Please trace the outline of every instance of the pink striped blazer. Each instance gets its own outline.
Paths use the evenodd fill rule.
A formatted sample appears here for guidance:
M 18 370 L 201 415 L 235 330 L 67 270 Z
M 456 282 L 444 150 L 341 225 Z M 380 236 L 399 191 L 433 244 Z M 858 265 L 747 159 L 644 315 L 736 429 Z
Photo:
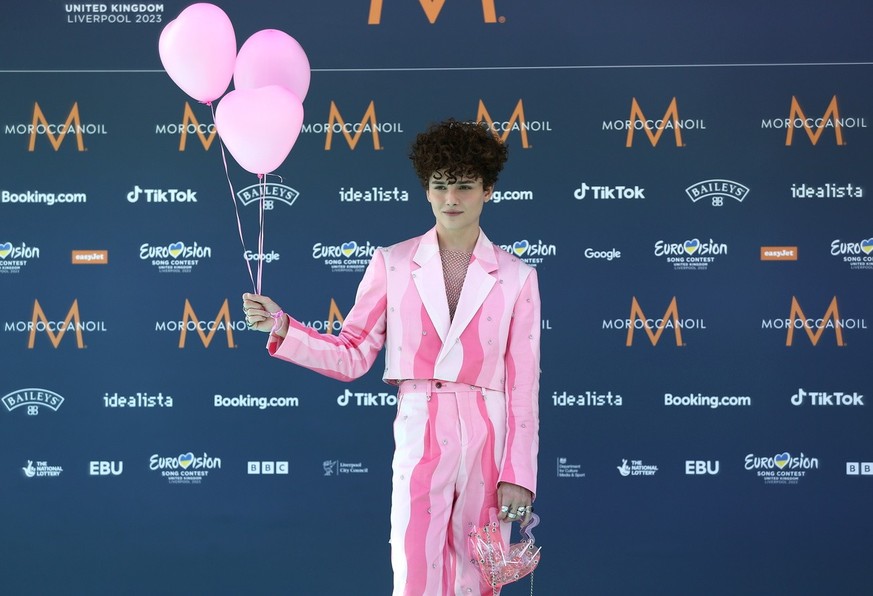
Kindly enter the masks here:
M 271 335 L 267 347 L 272 356 L 300 365 L 330 377 L 346 381 L 360 377 L 370 369 L 381 347 L 386 346 L 384 381 L 395 384 L 405 379 L 436 379 L 459 382 L 505 392 L 507 403 L 507 435 L 499 480 L 517 484 L 535 492 L 539 421 L 538 408 L 540 344 L 540 301 L 536 270 L 490 242 L 481 230 L 471 260 L 454 317 L 450 319 L 435 227 L 422 236 L 376 250 L 358 288 L 354 306 L 348 312 L 339 335 L 321 334 L 289 317 L 289 330 L 284 340 Z

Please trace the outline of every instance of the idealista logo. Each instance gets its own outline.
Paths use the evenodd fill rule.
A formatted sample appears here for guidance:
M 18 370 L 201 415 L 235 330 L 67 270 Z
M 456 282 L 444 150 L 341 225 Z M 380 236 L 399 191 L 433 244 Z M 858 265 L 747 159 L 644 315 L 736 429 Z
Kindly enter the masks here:
M 195 330 L 204 348 L 209 348 L 217 331 L 226 336 L 226 344 L 228 348 L 236 348 L 233 337 L 233 330 L 243 331 L 247 328 L 244 320 L 232 321 L 230 314 L 228 299 L 224 300 L 217 314 L 213 320 L 201 320 L 198 316 L 189 300 L 185 299 L 181 320 L 173 321 L 157 321 L 155 328 L 156 332 L 180 332 L 178 347 L 183 350 L 186 346 L 188 332 Z
M 200 456 L 195 456 L 192 451 L 173 457 L 163 457 L 158 454 L 151 455 L 148 468 L 152 471 L 160 471 L 162 477 L 167 478 L 169 484 L 201 484 L 203 479 L 209 476 L 210 472 L 221 469 L 222 459 L 215 457 L 211 457 L 205 452 Z
M 499 248 L 519 258 L 526 263 L 533 266 L 541 264 L 545 257 L 555 256 L 557 250 L 555 244 L 547 244 L 540 240 L 536 242 L 529 242 L 526 238 L 506 245 L 499 245 Z
M 820 118 L 809 114 L 804 110 L 796 96 L 792 96 L 789 111 L 788 118 L 771 118 L 762 120 L 762 129 L 786 129 L 786 135 L 785 146 L 793 146 L 795 130 L 801 129 L 806 133 L 806 137 L 813 146 L 817 145 L 826 130 L 833 130 L 835 145 L 842 146 L 846 144 L 843 137 L 843 128 L 867 128 L 866 118 L 857 116 L 845 117 L 841 116 L 837 95 L 834 95 L 828 104 Z
M 639 186 L 621 185 L 610 186 L 598 185 L 590 185 L 584 181 L 574 192 L 574 197 L 578 200 L 582 200 L 589 198 L 596 200 L 640 200 L 645 199 L 645 189 Z
M 392 188 L 388 187 L 380 187 L 374 186 L 364 190 L 359 190 L 353 187 L 346 188 L 342 186 L 339 191 L 339 195 L 341 202 L 345 203 L 352 202 L 385 203 L 397 201 L 400 202 L 406 202 L 410 199 L 408 191 L 400 189 L 396 186 Z
M 717 243 L 712 239 L 706 242 L 701 242 L 698 238 L 678 242 L 669 242 L 660 240 L 655 243 L 654 255 L 665 259 L 667 263 L 671 263 L 674 270 L 705 270 L 719 257 L 727 254 L 728 246 L 724 243 Z
M 840 392 L 810 391 L 800 388 L 791 398 L 792 405 L 797 406 L 802 406 L 806 400 L 810 406 L 832 406 L 843 407 L 864 406 L 863 395 L 856 392 Z
M 318 332 L 331 334 L 341 331 L 344 320 L 344 316 L 338 307 L 334 299 L 331 298 L 327 320 L 321 321 L 318 320 L 303 322 L 303 325 L 311 328 Z
M 4 128 L 5 135 L 25 135 L 29 136 L 28 151 L 32 152 L 36 150 L 37 138 L 44 135 L 54 151 L 59 151 L 68 134 L 74 136 L 76 147 L 79 152 L 87 151 L 84 140 L 86 136 L 107 135 L 105 124 L 85 122 L 81 120 L 78 102 L 74 102 L 70 111 L 63 122 L 56 120 L 50 123 L 39 103 L 35 101 L 31 123 L 6 124 Z
M 104 408 L 127 408 L 131 409 L 154 408 L 172 408 L 174 402 L 172 395 L 165 395 L 161 392 L 154 394 L 146 392 L 137 392 L 134 394 L 125 395 L 115 392 L 111 394 L 107 392 L 103 395 Z
M 873 237 L 869 238 L 863 239 L 858 242 L 845 242 L 839 239 L 832 240 L 830 254 L 835 257 L 840 257 L 843 262 L 848 263 L 851 270 L 873 270 Z
M 652 477 L 658 472 L 658 465 L 646 464 L 641 460 L 630 460 L 629 464 L 627 459 L 622 459 L 622 464 L 616 467 L 622 477 L 635 476 Z
M 609 330 L 627 330 L 625 346 L 633 346 L 635 331 L 643 330 L 652 346 L 658 345 L 663 333 L 667 329 L 673 332 L 676 347 L 685 347 L 682 335 L 683 330 L 706 330 L 705 319 L 681 318 L 676 297 L 672 298 L 663 316 L 659 319 L 648 318 L 643 311 L 635 295 L 631 301 L 630 317 L 626 319 L 603 319 L 602 324 L 602 329 Z
M 313 245 L 312 258 L 318 261 L 322 261 L 325 266 L 329 266 L 332 273 L 360 273 L 364 271 L 377 248 L 368 241 L 361 244 L 354 240 L 338 244 L 327 244 L 317 243 Z
M 502 142 L 506 143 L 511 132 L 519 132 L 522 148 L 527 149 L 532 148 L 528 136 L 528 132 L 552 132 L 550 121 L 528 120 L 525 115 L 523 101 L 519 99 L 508 120 L 495 120 L 490 114 L 483 100 L 479 99 L 476 124 L 486 124 L 490 130 L 497 134 Z
M 147 203 L 163 204 L 170 203 L 197 203 L 196 191 L 189 189 L 163 189 L 145 188 L 135 185 L 134 189 L 127 193 L 127 201 L 131 203 L 136 203 L 142 199 Z
M 23 242 L 14 246 L 10 241 L 0 243 L 0 274 L 7 273 L 20 273 L 21 269 L 27 266 L 29 260 L 40 259 L 40 247 L 30 246 Z
M 255 184 L 243 188 L 236 193 L 237 200 L 245 206 L 252 204 L 258 204 L 263 198 L 263 206 L 264 210 L 270 210 L 274 209 L 276 201 L 283 203 L 289 206 L 293 206 L 300 193 L 295 189 L 282 183 L 270 182 Z
M 647 118 L 635 96 L 631 101 L 630 115 L 627 120 L 606 120 L 602 122 L 602 130 L 609 131 L 626 131 L 626 147 L 632 147 L 636 131 L 643 131 L 652 147 L 656 147 L 665 131 L 672 133 L 676 147 L 685 147 L 682 136 L 683 130 L 706 130 L 704 119 L 684 119 L 680 117 L 677 100 L 674 96 L 662 117 L 657 119 Z
M 762 457 L 749 454 L 745 457 L 745 469 L 749 471 L 755 471 L 757 476 L 763 478 L 765 484 L 796 485 L 801 478 L 805 477 L 808 471 L 819 469 L 819 462 L 818 458 L 807 457 L 802 451 L 799 456 L 793 457 L 787 451 L 775 455 Z
M 818 186 L 802 184 L 792 184 L 790 190 L 792 198 L 814 198 L 821 199 L 862 198 L 865 196 L 863 187 L 856 184 L 849 183 L 845 184 L 828 183 Z
M 354 405 L 360 407 L 367 407 L 396 406 L 397 402 L 397 395 L 384 392 L 375 393 L 369 392 L 353 392 L 347 389 L 337 397 L 337 401 L 338 405 L 344 407 L 350 405 Z
M 435 24 L 447 0 L 418 0 L 430 24 Z M 490 24 L 495 23 L 504 23 L 507 19 L 503 16 L 496 16 L 495 0 L 482 0 L 483 21 Z M 368 20 L 368 25 L 377 25 L 381 24 L 383 0 L 370 0 L 370 4 Z M 388 0 L 390 4 L 393 0 Z
M 826 331 L 832 331 L 837 346 L 844 347 L 846 343 L 843 337 L 843 329 L 855 330 L 868 330 L 866 319 L 860 318 L 845 318 L 841 316 L 838 305 L 837 296 L 833 297 L 824 314 L 819 318 L 808 317 L 805 313 L 796 297 L 792 296 L 788 318 L 762 319 L 762 329 L 774 329 L 778 330 L 787 329 L 786 346 L 794 346 L 795 330 L 803 330 L 813 346 L 817 345 Z
M 75 335 L 77 348 L 82 349 L 87 347 L 84 342 L 83 332 L 107 332 L 105 321 L 95 320 L 82 320 L 77 299 L 74 299 L 70 308 L 63 321 L 59 320 L 49 320 L 38 299 L 34 301 L 33 313 L 30 321 L 5 321 L 4 326 L 4 332 L 25 332 L 29 334 L 27 347 L 32 350 L 35 346 L 37 333 L 45 332 L 54 348 L 58 348 L 66 333 L 71 330 Z
M 34 460 L 27 460 L 27 465 L 22 467 L 22 470 L 25 477 L 30 478 L 55 478 L 60 476 L 63 471 L 62 466 L 54 465 L 50 465 L 44 461 L 36 461 L 34 466 Z
M 155 131 L 155 135 L 179 135 L 179 140 L 178 151 L 182 152 L 186 151 L 188 143 L 189 135 L 198 140 L 200 145 L 204 151 L 208 151 L 216 137 L 216 129 L 214 123 L 201 123 L 193 111 L 189 103 L 186 100 L 183 110 L 181 122 L 172 123 L 156 124 Z
M 37 388 L 27 388 L 11 392 L 1 398 L 0 399 L 9 412 L 21 407 L 26 408 L 27 416 L 34 416 L 39 414 L 40 408 L 46 408 L 52 411 L 57 411 L 64 401 L 62 396 L 50 390 Z
M 686 188 L 686 193 L 693 203 L 696 203 L 702 199 L 710 199 L 712 206 L 719 207 L 724 205 L 727 199 L 731 199 L 737 202 L 742 203 L 747 196 L 750 189 L 741 183 L 725 179 L 709 179 L 693 184 Z
M 199 245 L 196 241 L 192 244 L 186 245 L 182 240 L 167 245 L 159 246 L 143 243 L 140 247 L 139 254 L 140 260 L 147 261 L 161 273 L 190 273 L 202 260 L 211 258 L 212 254 L 211 247 Z
M 554 406 L 559 407 L 610 407 L 614 406 L 618 407 L 623 405 L 623 399 L 621 395 L 608 389 L 605 393 L 591 390 L 576 395 L 568 394 L 565 390 L 560 393 L 554 391 L 552 397 Z
M 346 122 L 335 102 L 331 100 L 327 122 L 303 124 L 301 132 L 307 134 L 317 134 L 326 133 L 325 150 L 328 151 L 332 149 L 334 134 L 342 134 L 350 149 L 354 150 L 364 133 L 371 135 L 374 150 L 380 150 L 384 148 L 378 135 L 386 133 L 403 133 L 402 123 L 398 122 L 382 122 L 377 119 L 375 101 L 371 100 L 359 122 Z

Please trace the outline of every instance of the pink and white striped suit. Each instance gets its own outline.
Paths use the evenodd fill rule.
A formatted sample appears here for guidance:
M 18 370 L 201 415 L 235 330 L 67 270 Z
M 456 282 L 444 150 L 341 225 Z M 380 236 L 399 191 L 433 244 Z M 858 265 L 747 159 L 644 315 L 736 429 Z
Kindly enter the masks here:
M 270 354 L 340 380 L 353 380 L 368 371 L 384 344 L 386 348 L 385 382 L 399 385 L 397 417 L 394 424 L 395 440 L 391 541 L 396 595 L 492 593 L 478 584 L 479 573 L 471 564 L 466 545 L 470 525 L 485 525 L 496 503 L 497 482 L 511 482 L 536 492 L 536 467 L 538 447 L 538 419 L 540 304 L 536 271 L 518 258 L 499 249 L 480 230 L 454 317 L 450 319 L 435 227 L 426 234 L 386 248 L 377 249 L 358 288 L 356 299 L 337 336 L 321 334 L 289 317 L 289 329 L 284 340 L 271 335 L 267 345 Z M 508 524 L 502 524 L 508 539 Z

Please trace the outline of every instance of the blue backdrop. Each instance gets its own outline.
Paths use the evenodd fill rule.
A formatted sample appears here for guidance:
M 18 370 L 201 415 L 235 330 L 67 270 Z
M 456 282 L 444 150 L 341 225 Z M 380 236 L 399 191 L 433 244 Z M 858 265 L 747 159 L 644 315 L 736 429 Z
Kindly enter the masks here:
M 535 594 L 856 594 L 868 592 L 873 479 L 871 335 L 873 95 L 869 5 L 855 2 L 581 3 L 566 0 L 239 2 L 221 1 L 241 43 L 258 29 L 281 28 L 303 44 L 313 68 L 303 131 L 290 156 L 268 183 L 262 289 L 307 325 L 336 332 L 373 248 L 425 232 L 433 218 L 405 155 L 416 132 L 444 117 L 485 121 L 506 139 L 511 159 L 482 218 L 488 237 L 538 268 L 543 302 L 541 441 L 537 542 L 544 547 Z M 356 383 L 341 383 L 266 357 L 264 335 L 246 331 L 239 300 L 259 262 L 257 180 L 228 159 L 230 189 L 209 108 L 184 95 L 161 68 L 156 45 L 162 28 L 190 3 L 94 3 L 36 0 L 4 6 L 0 34 L 0 429 L 0 592 L 11 594 L 388 594 L 391 580 L 387 537 L 395 388 L 380 382 L 381 361 Z M 236 230 L 236 199 L 247 253 Z M 529 593 L 525 581 L 503 593 Z

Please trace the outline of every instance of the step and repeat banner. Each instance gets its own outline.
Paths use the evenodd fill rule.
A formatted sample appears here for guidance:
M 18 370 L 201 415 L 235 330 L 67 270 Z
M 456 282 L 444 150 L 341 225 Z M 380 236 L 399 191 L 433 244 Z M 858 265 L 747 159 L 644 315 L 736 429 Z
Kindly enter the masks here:
M 572 2 L 361 0 L 357 2 L 218 1 L 234 22 L 238 43 L 259 29 L 278 28 L 300 40 L 313 67 L 302 132 L 289 157 L 264 186 L 222 152 L 210 108 L 186 96 L 162 70 L 156 46 L 162 28 L 190 3 L 103 3 L 33 0 L 4 4 L 0 32 L 0 505 L 0 591 L 6 594 L 388 594 L 391 583 L 387 522 L 396 389 L 381 382 L 382 361 L 355 383 L 341 383 L 267 357 L 264 334 L 247 331 L 239 299 L 262 270 L 264 292 L 314 330 L 337 333 L 374 249 L 427 231 L 434 219 L 406 156 L 415 133 L 445 117 L 484 122 L 506 141 L 511 157 L 481 220 L 489 239 L 538 269 L 543 301 L 540 462 L 537 541 L 544 553 L 534 584 L 537 594 L 860 594 L 870 589 L 873 476 L 873 216 L 873 65 L 866 31 L 873 9 L 836 2 L 656 6 L 626 0 L 587 8 Z M 260 206 L 264 211 L 264 246 L 258 243 Z M 530 593 L 526 581 L 503 594 Z

